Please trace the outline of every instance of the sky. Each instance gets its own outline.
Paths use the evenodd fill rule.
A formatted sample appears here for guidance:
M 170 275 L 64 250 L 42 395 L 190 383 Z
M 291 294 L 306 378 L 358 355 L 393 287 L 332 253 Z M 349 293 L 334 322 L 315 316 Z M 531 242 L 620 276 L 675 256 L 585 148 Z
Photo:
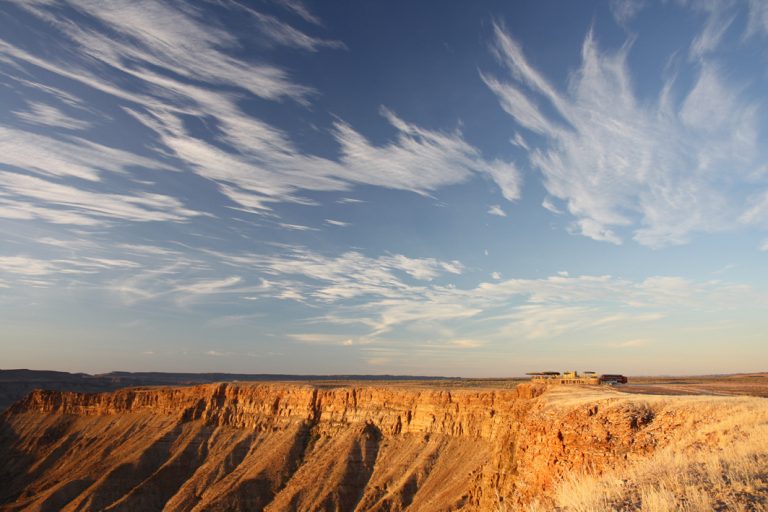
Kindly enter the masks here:
M 768 367 L 768 2 L 750 1 L 380 1 L 220 0 L 200 1 L 11 0 L 0 3 L 0 367 L 96 372 L 112 370 L 328 374 L 396 374 L 507 378 L 530 371 L 575 369 L 635 375 L 749 372 Z

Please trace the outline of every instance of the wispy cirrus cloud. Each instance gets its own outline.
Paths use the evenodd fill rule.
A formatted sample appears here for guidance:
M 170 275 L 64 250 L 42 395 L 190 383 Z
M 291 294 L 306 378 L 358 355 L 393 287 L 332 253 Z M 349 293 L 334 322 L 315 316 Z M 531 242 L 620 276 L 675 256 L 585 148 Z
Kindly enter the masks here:
M 35 276 L 46 275 L 54 272 L 55 266 L 52 262 L 48 261 L 31 258 L 23 256 L 4 256 L 0 258 L 0 269 L 5 273 L 28 276 Z
M 506 212 L 502 209 L 500 205 L 491 205 L 489 208 L 487 213 L 491 215 L 502 217 L 506 217 L 507 216 Z
M 227 98 L 184 85 L 189 97 L 195 97 L 204 107 L 198 112 L 216 116 L 219 123 L 220 141 L 239 150 L 233 153 L 188 133 L 176 115 L 156 110 L 151 117 L 138 116 L 154 129 L 175 155 L 198 173 L 219 183 L 220 191 L 240 206 L 257 211 L 270 209 L 269 202 L 307 202 L 301 195 L 302 191 L 345 191 L 357 184 L 371 185 L 415 192 L 424 196 L 444 186 L 464 182 L 477 173 L 486 175 L 496 182 L 507 199 L 514 200 L 520 196 L 521 176 L 514 164 L 497 160 L 485 160 L 477 149 L 465 142 L 460 133 L 444 133 L 422 129 L 401 119 L 387 109 L 382 109 L 382 115 L 397 132 L 396 140 L 383 146 L 376 146 L 346 123 L 337 120 L 332 132 L 341 149 L 338 161 L 302 154 L 285 135 L 262 122 L 244 114 Z
M 108 173 L 127 174 L 130 167 L 147 167 L 164 171 L 174 169 L 164 163 L 126 151 L 110 147 L 79 137 L 68 137 L 57 139 L 16 129 L 0 126 L 0 164 L 49 176 L 76 178 L 93 182 L 102 180 L 102 174 Z
M 767 158 L 758 141 L 759 105 L 726 78 L 718 63 L 705 56 L 719 41 L 725 28 L 712 21 L 692 44 L 692 53 L 700 58 L 692 87 L 686 89 L 672 72 L 654 101 L 639 100 L 627 62 L 631 43 L 613 52 L 602 52 L 591 30 L 582 44 L 582 65 L 571 75 L 567 91 L 561 91 L 529 63 L 520 44 L 500 25 L 496 25 L 492 49 L 509 76 L 503 80 L 484 73 L 482 78 L 517 125 L 544 137 L 544 143 L 529 152 L 530 163 L 542 173 L 546 189 L 553 197 L 563 201 L 569 213 L 575 217 L 574 230 L 593 239 L 621 243 L 624 237 L 617 230 L 629 230 L 636 242 L 653 247 L 686 243 L 694 233 L 722 231 L 736 226 L 745 193 L 742 185 Z
M 313 14 L 303 1 L 299 0 L 275 0 L 276 3 L 281 5 L 286 9 L 298 15 L 306 22 L 320 26 L 324 26 L 322 20 Z
M 48 276 L 53 278 L 81 274 L 93 274 L 112 269 L 134 269 L 140 266 L 137 262 L 125 259 L 114 259 L 103 257 L 84 257 L 76 259 L 43 259 L 31 257 L 24 255 L 15 255 L 11 256 L 0 256 L 0 273 L 10 277 Z
M 351 337 L 336 334 L 318 333 L 292 333 L 287 336 L 288 338 L 301 343 L 331 345 L 338 345 L 351 346 L 356 342 Z
M 565 273 L 541 279 L 502 279 L 501 275 L 492 276 L 495 282 L 486 282 L 470 288 L 457 288 L 444 279 L 461 268 L 449 269 L 456 264 L 432 259 L 410 258 L 400 255 L 372 258 L 353 251 L 331 258 L 302 248 L 295 248 L 276 258 L 261 255 L 219 256 L 243 272 L 257 272 L 268 280 L 268 286 L 260 285 L 257 298 L 279 298 L 325 309 L 330 303 L 334 309 L 306 322 L 325 327 L 333 333 L 333 327 L 356 328 L 355 343 L 369 343 L 383 336 L 426 326 L 446 339 L 466 337 L 482 341 L 503 337 L 521 339 L 552 339 L 569 332 L 606 331 L 656 323 L 691 312 L 721 312 L 745 303 L 765 304 L 766 298 L 748 286 L 715 281 L 697 281 L 671 276 L 658 276 L 636 281 L 608 276 L 570 276 Z M 316 342 L 338 343 L 351 336 L 334 333 L 320 336 Z M 461 335 L 455 331 L 462 324 Z
M 107 248 L 60 239 L 40 240 L 41 244 L 64 255 L 39 258 L 11 254 L 0 258 L 0 279 L 4 283 L 26 282 L 32 286 L 51 286 L 75 279 L 93 284 L 129 306 L 146 302 L 190 309 L 205 304 L 227 305 L 226 311 L 239 311 L 221 318 L 221 325 L 246 325 L 262 317 L 256 314 L 268 302 L 277 300 L 297 304 L 301 312 L 286 325 L 273 325 L 297 342 L 342 345 L 379 345 L 415 339 L 473 351 L 501 341 L 546 341 L 568 336 L 589 336 L 608 344 L 619 332 L 630 331 L 644 332 L 659 325 L 685 325 L 688 317 L 696 314 L 721 318 L 729 312 L 743 311 L 745 303 L 758 310 L 768 304 L 768 299 L 750 286 L 712 280 L 704 281 L 672 276 L 657 276 L 635 280 L 605 275 L 570 275 L 564 272 L 544 278 L 508 279 L 495 272 L 488 282 L 458 288 L 452 281 L 467 271 L 460 262 L 393 254 L 374 257 L 355 251 L 330 256 L 299 246 L 281 246 L 275 254 L 237 253 L 181 248 L 183 252 L 152 245 L 120 244 L 117 248 L 122 257 L 118 258 Z M 214 317 L 210 325 L 220 325 Z
M 513 163 L 497 160 L 489 161 L 483 158 L 477 149 L 465 142 L 459 132 L 449 134 L 426 130 L 402 120 L 390 110 L 383 108 L 380 113 L 399 132 L 395 142 L 381 147 L 374 146 L 345 123 L 336 123 L 336 137 L 341 146 L 341 161 L 345 167 L 339 176 L 350 181 L 414 191 L 418 193 L 426 193 L 443 186 L 462 182 L 468 179 L 473 171 L 489 176 L 499 187 L 506 198 L 511 201 L 518 199 L 520 194 L 521 175 Z
M 764 2 L 760 0 L 748 0 L 749 11 L 747 31 L 747 36 L 761 35 L 765 36 L 768 32 L 768 5 Z
M 113 101 L 109 108 L 171 111 L 186 114 L 183 82 L 192 80 L 207 84 L 199 90 L 230 87 L 210 95 L 226 97 L 235 89 L 268 99 L 290 97 L 303 102 L 310 90 L 289 80 L 285 72 L 267 64 L 255 62 L 249 64 L 228 54 L 225 49 L 237 48 L 240 42 L 226 31 L 203 22 L 203 14 L 189 4 L 164 4 L 153 2 L 105 5 L 85 0 L 63 4 L 54 2 L 17 2 L 14 7 L 26 10 L 49 25 L 48 36 L 61 48 L 60 52 L 40 56 L 22 44 L 10 40 L 0 41 L 0 53 L 11 71 L 5 78 L 22 90 L 44 95 L 102 122 L 111 120 L 111 114 L 93 115 L 93 103 L 81 97 L 82 89 L 77 87 L 65 91 L 34 80 L 40 70 L 111 96 Z M 44 135 L 15 126 L 0 127 L 0 163 L 9 166 L 0 185 L 0 216 L 16 220 L 40 220 L 53 223 L 103 227 L 105 220 L 180 222 L 198 215 L 174 197 L 156 193 L 148 182 L 131 193 L 106 181 L 103 175 L 113 173 L 132 179 L 133 169 L 140 168 L 148 172 L 184 170 L 178 161 L 168 163 L 169 150 L 157 147 L 137 152 L 134 144 L 130 149 L 120 149 L 98 142 L 98 133 L 69 136 L 53 132 Z M 15 117 L 27 124 L 59 129 L 80 130 L 93 127 L 93 123 L 66 113 L 52 104 L 32 100 L 26 110 L 16 109 Z M 58 178 L 53 180 L 31 176 L 19 170 Z M 276 21 L 270 24 L 276 32 L 281 27 Z M 286 35 L 299 37 L 284 27 Z M 86 185 L 79 179 L 94 183 Z
M 257 22 L 260 31 L 267 40 L 275 44 L 298 48 L 309 51 L 316 51 L 324 47 L 338 49 L 346 49 L 346 45 L 342 42 L 337 40 L 331 40 L 313 37 L 297 29 L 273 16 L 267 15 L 256 10 L 241 4 L 235 4 L 241 9 L 251 15 Z M 299 13 L 304 13 L 303 18 L 307 19 L 308 11 L 305 9 L 297 11 L 294 7 L 293 11 Z M 318 21 L 315 17 L 308 20 Z
M 690 46 L 689 53 L 690 57 L 694 59 L 701 59 L 705 57 L 719 46 L 725 34 L 730 28 L 734 21 L 738 13 L 733 11 L 734 2 L 728 0 L 719 2 L 690 2 L 690 7 L 695 11 L 703 12 L 706 16 L 706 20 L 702 29 L 692 42 Z
M 162 265 L 156 262 L 151 267 L 118 276 L 109 281 L 106 289 L 127 305 L 150 301 L 158 303 L 169 303 L 177 307 L 185 307 L 200 302 L 221 301 L 221 297 L 234 296 L 239 297 L 248 292 L 252 292 L 254 287 L 240 286 L 243 281 L 242 276 L 228 275 L 220 277 L 212 277 L 212 269 L 203 259 L 184 257 L 180 260 Z
M 648 346 L 651 342 L 650 340 L 643 338 L 636 338 L 623 341 L 620 341 L 609 344 L 610 347 L 618 348 L 623 349 L 629 349 L 642 348 Z
M 407 282 L 406 277 L 423 282 L 429 282 L 441 276 L 461 274 L 464 269 L 460 262 L 439 260 L 434 258 L 411 258 L 400 254 L 388 255 L 372 258 L 355 251 L 351 251 L 334 258 L 298 247 L 286 250 L 276 256 L 252 255 L 241 257 L 219 256 L 233 265 L 246 265 L 267 275 L 282 278 L 272 282 L 269 293 L 290 291 L 305 299 L 333 302 L 361 297 L 394 297 L 407 292 L 419 293 L 420 285 Z M 284 280 L 291 276 L 294 280 Z
M 621 25 L 625 25 L 630 21 L 643 9 L 645 2 L 644 0 L 611 0 L 609 6 L 610 6 L 610 10 L 616 21 Z
M 348 227 L 352 224 L 347 222 L 331 219 L 325 219 L 324 222 L 329 225 L 339 227 Z
M 243 66 L 244 62 L 222 50 L 236 48 L 239 42 L 232 34 L 220 27 L 207 22 L 204 11 L 190 4 L 146 1 L 106 4 L 91 0 L 75 0 L 67 6 L 96 23 L 90 30 L 68 18 L 62 17 L 54 2 L 18 2 L 19 6 L 28 10 L 58 29 L 73 42 L 85 58 L 110 66 L 130 76 L 145 79 L 150 76 L 147 72 L 151 66 L 179 76 L 212 84 L 234 85 L 259 97 L 273 99 L 285 96 L 301 98 L 311 91 L 307 88 L 291 82 L 284 71 L 268 64 L 252 61 L 248 67 Z M 84 67 L 89 66 L 85 61 L 75 62 Z
M 26 175 L 0 171 L 0 214 L 12 218 L 39 218 L 57 223 L 66 223 L 90 225 L 110 220 L 127 220 L 139 222 L 160 221 L 183 221 L 202 213 L 188 209 L 177 199 L 170 196 L 146 192 L 131 195 L 96 192 Z M 43 207 L 21 208 L 19 198 L 30 200 L 46 205 Z M 63 211 L 60 217 L 57 208 L 61 208 Z
M 308 191 L 345 191 L 359 185 L 372 185 L 427 195 L 442 187 L 463 182 L 480 173 L 492 179 L 509 201 L 520 197 L 521 175 L 513 162 L 486 158 L 458 132 L 427 130 L 406 121 L 384 107 L 380 110 L 384 120 L 397 131 L 390 143 L 375 144 L 340 118 L 328 130 L 339 146 L 337 158 L 321 157 L 301 152 L 287 134 L 249 112 L 242 104 L 255 97 L 273 101 L 288 99 L 307 106 L 316 91 L 293 80 L 289 72 L 262 60 L 244 57 L 238 50 L 241 41 L 196 6 L 182 3 L 143 2 L 104 5 L 90 0 L 77 0 L 63 4 L 51 2 L 15 2 L 16 8 L 23 9 L 51 27 L 50 37 L 64 50 L 53 56 L 37 54 L 37 49 L 10 39 L 1 42 L 0 51 L 15 70 L 43 70 L 111 97 L 112 107 L 128 114 L 146 130 L 148 142 L 142 157 L 82 139 L 49 139 L 17 129 L 7 131 L 12 144 L 52 150 L 27 151 L 25 162 L 8 162 L 23 169 L 36 168 L 97 181 L 102 173 L 132 164 L 151 169 L 190 170 L 214 183 L 217 191 L 241 209 L 259 214 L 270 210 L 275 202 L 313 203 L 302 194 Z M 261 28 L 254 40 L 265 39 L 265 44 L 287 46 L 306 51 L 344 49 L 343 43 L 311 36 L 277 18 L 233 2 L 224 6 L 245 13 Z M 41 121 L 75 124 L 86 122 L 73 118 L 65 121 L 49 107 Z M 316 21 L 302 4 L 288 3 L 283 6 L 316 25 Z M 116 161 L 111 169 L 102 169 L 86 162 L 101 161 L 101 153 Z M 78 159 L 70 144 L 79 143 L 95 153 Z M 189 126 L 191 117 L 205 124 L 210 132 L 203 135 Z M 31 82 L 26 87 L 45 86 Z
M 37 102 L 32 102 L 28 105 L 28 109 L 14 112 L 15 117 L 24 121 L 29 124 L 38 125 L 75 130 L 81 130 L 91 126 L 90 122 L 68 115 L 56 107 L 48 104 Z

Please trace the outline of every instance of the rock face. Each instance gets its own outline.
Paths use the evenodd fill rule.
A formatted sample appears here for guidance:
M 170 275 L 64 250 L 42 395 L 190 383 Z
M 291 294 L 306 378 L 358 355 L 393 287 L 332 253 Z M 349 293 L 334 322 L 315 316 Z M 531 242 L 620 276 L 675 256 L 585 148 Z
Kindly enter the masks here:
M 655 422 L 657 411 L 643 401 L 606 393 L 570 400 L 573 390 L 549 391 L 523 384 L 512 390 L 440 390 L 355 386 L 328 388 L 283 384 L 215 384 L 181 388 L 142 388 L 95 394 L 35 391 L 6 411 L 0 420 L 0 510 L 80 511 L 112 510 L 141 511 L 334 510 L 517 510 L 533 498 L 544 499 L 555 481 L 568 471 L 608 468 L 653 451 L 676 425 Z

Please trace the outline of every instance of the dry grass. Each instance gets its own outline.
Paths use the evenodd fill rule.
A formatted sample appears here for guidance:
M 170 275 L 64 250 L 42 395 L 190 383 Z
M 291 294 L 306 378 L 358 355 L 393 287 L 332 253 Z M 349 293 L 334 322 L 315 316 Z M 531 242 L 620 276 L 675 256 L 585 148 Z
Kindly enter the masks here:
M 579 512 L 628 511 L 640 510 L 651 512 L 682 511 L 768 511 L 768 401 L 758 398 L 681 398 L 650 399 L 650 404 L 657 413 L 655 424 L 671 426 L 669 444 L 651 455 L 600 475 L 592 474 L 573 475 L 561 481 L 552 494 L 555 510 Z M 553 505 L 532 504 L 529 511 L 553 510 Z

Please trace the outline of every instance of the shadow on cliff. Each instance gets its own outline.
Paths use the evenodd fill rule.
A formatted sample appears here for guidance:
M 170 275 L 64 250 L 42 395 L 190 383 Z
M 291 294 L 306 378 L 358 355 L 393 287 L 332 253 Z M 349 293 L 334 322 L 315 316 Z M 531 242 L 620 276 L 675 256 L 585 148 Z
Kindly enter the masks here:
M 88 509 L 102 510 L 108 507 L 112 510 L 160 510 L 205 459 L 207 452 L 207 444 L 212 432 L 212 428 L 201 428 L 197 425 L 177 424 L 143 451 L 137 461 L 119 465 L 97 482 L 87 498 Z
M 7 414 L 14 412 L 9 408 L 7 413 L 0 416 L 0 459 L 4 461 L 0 469 L 0 511 L 25 510 L 33 498 L 23 491 L 60 461 L 61 457 L 69 450 L 78 438 L 78 434 L 68 433 L 73 420 L 63 419 L 45 429 L 40 436 L 27 439 L 23 450 L 20 444 L 21 439 L 8 421 Z M 92 484 L 93 480 L 79 479 L 61 485 L 39 504 L 38 509 L 42 512 L 56 512 Z
M 15 510 L 9 506 L 19 498 L 25 486 L 27 470 L 33 464 L 33 457 L 19 449 L 20 438 L 8 422 L 6 417 L 7 413 L 0 415 L 0 458 L 3 462 L 0 466 L 0 510 Z
M 345 461 L 339 461 L 347 464 L 335 491 L 327 496 L 321 505 L 321 510 L 330 510 L 353 511 L 362 499 L 369 481 L 373 473 L 381 443 L 382 435 L 381 430 L 372 423 L 367 423 L 363 428 L 357 440 L 352 444 Z

